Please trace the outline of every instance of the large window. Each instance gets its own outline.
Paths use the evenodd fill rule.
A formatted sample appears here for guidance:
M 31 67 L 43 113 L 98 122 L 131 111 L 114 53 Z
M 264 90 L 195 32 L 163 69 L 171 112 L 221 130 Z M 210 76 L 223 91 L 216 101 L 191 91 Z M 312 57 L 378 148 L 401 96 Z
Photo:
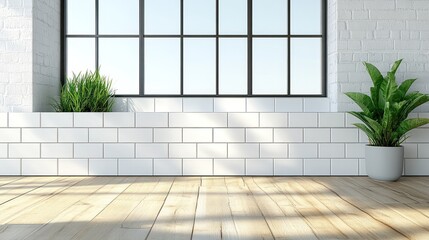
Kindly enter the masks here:
M 81 71 L 92 70 L 99 66 L 103 75 L 111 77 L 117 95 L 122 96 L 326 96 L 326 0 L 66 0 L 64 6 L 63 23 L 63 64 L 65 75 L 70 76 Z

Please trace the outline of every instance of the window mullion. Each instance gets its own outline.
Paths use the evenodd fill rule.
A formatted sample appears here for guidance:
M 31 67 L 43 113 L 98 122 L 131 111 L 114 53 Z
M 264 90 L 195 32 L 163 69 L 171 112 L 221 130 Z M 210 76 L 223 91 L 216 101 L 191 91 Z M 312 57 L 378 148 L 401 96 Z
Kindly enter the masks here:
M 144 6 L 145 2 L 146 1 L 142 0 L 139 3 L 139 43 L 140 41 L 139 48 L 139 95 L 144 95 L 144 45 Z
M 98 69 L 99 65 L 99 28 L 99 0 L 95 0 L 95 5 L 96 3 L 95 10 L 95 36 L 95 68 L 93 69 Z
M 184 39 L 184 0 L 180 0 L 180 16 L 181 14 L 180 23 L 180 95 L 184 96 L 184 88 L 183 90 L 184 82 L 184 63 L 183 65 L 184 58 L 183 54 L 184 52 L 183 48 L 184 44 L 183 45 Z
M 287 44 L 287 84 L 287 95 L 291 95 L 291 68 L 290 70 L 291 63 L 290 65 L 291 59 L 291 0 L 288 0 L 288 4 L 287 8 L 288 8 L 287 12 L 288 16 L 288 23 L 287 28 L 288 26 L 287 35 L 288 33 Z
M 215 0 L 216 2 L 216 33 L 215 42 L 216 60 L 215 58 L 216 64 L 215 68 L 216 79 L 216 96 L 220 95 L 219 94 L 219 13 L 219 0 Z
M 252 67 L 253 61 L 253 51 L 252 47 L 253 35 L 252 15 L 253 11 L 253 0 L 248 0 L 248 7 L 247 18 L 248 22 L 247 45 L 248 51 L 247 55 L 248 63 L 248 88 L 247 95 L 252 95 L 252 85 L 253 65 Z

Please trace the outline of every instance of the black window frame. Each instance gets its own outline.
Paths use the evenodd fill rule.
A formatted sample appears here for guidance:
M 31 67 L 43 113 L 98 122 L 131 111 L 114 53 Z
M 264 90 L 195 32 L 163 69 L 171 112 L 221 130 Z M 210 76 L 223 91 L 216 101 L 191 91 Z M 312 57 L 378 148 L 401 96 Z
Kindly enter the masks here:
M 116 94 L 115 97 L 209 97 L 275 97 L 277 98 L 300 97 L 310 98 L 315 97 L 327 97 L 327 0 L 321 0 L 321 34 L 315 35 L 304 34 L 304 35 L 291 34 L 291 0 L 288 0 L 288 34 L 278 35 L 253 35 L 252 22 L 253 0 L 247 0 L 247 35 L 219 35 L 219 0 L 216 0 L 216 35 L 186 35 L 183 33 L 184 25 L 184 17 L 183 13 L 184 7 L 184 0 L 180 0 L 180 34 L 176 35 L 164 35 L 144 34 L 144 0 L 140 0 L 139 5 L 139 35 L 113 35 L 99 34 L 99 0 L 95 0 L 95 34 L 77 34 L 67 35 L 67 4 L 67 0 L 61 0 L 61 84 L 65 84 L 67 72 L 67 55 L 67 38 L 91 38 L 95 39 L 95 66 L 99 66 L 98 62 L 99 38 L 139 38 L 139 94 Z M 144 38 L 180 38 L 180 66 L 181 70 L 180 77 L 180 94 L 144 94 Z M 287 94 L 252 94 L 253 68 L 253 38 L 286 38 L 288 43 L 288 50 L 287 57 L 288 61 L 287 82 Z M 216 94 L 184 94 L 183 90 L 184 86 L 183 69 L 183 46 L 184 38 L 215 38 L 216 44 Z M 291 94 L 291 67 L 291 42 L 292 38 L 314 38 L 321 39 L 321 62 L 322 66 L 321 87 L 321 94 Z M 247 94 L 219 94 L 219 38 L 247 38 Z

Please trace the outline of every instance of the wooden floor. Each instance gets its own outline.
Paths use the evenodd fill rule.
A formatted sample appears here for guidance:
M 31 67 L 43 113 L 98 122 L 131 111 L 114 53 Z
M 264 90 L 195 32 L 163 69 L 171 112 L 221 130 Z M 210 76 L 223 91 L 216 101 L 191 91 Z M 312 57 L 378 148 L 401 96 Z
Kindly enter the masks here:
M 219 178 L 199 177 L 161 178 L 153 177 L 0 177 L 0 240 L 21 239 L 58 239 L 62 240 L 73 239 L 103 240 L 120 239 L 305 239 L 429 239 L 429 178 L 418 177 L 412 178 L 402 178 L 400 182 L 390 183 L 375 182 L 363 177 L 350 178 L 328 177 L 324 178 L 238 177 Z

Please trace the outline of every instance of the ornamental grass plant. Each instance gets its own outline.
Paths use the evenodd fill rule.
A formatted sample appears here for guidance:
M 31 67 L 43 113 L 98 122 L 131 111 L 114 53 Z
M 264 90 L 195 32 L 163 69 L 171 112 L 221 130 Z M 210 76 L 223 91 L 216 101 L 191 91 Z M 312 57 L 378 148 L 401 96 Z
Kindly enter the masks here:
M 93 72 L 91 71 L 81 72 L 78 74 L 73 74 L 73 76 L 67 79 L 66 83 L 62 86 L 59 98 L 52 106 L 56 112 L 111 112 L 114 101 L 114 92 L 112 89 L 112 81 L 106 77 L 100 74 L 99 68 Z

